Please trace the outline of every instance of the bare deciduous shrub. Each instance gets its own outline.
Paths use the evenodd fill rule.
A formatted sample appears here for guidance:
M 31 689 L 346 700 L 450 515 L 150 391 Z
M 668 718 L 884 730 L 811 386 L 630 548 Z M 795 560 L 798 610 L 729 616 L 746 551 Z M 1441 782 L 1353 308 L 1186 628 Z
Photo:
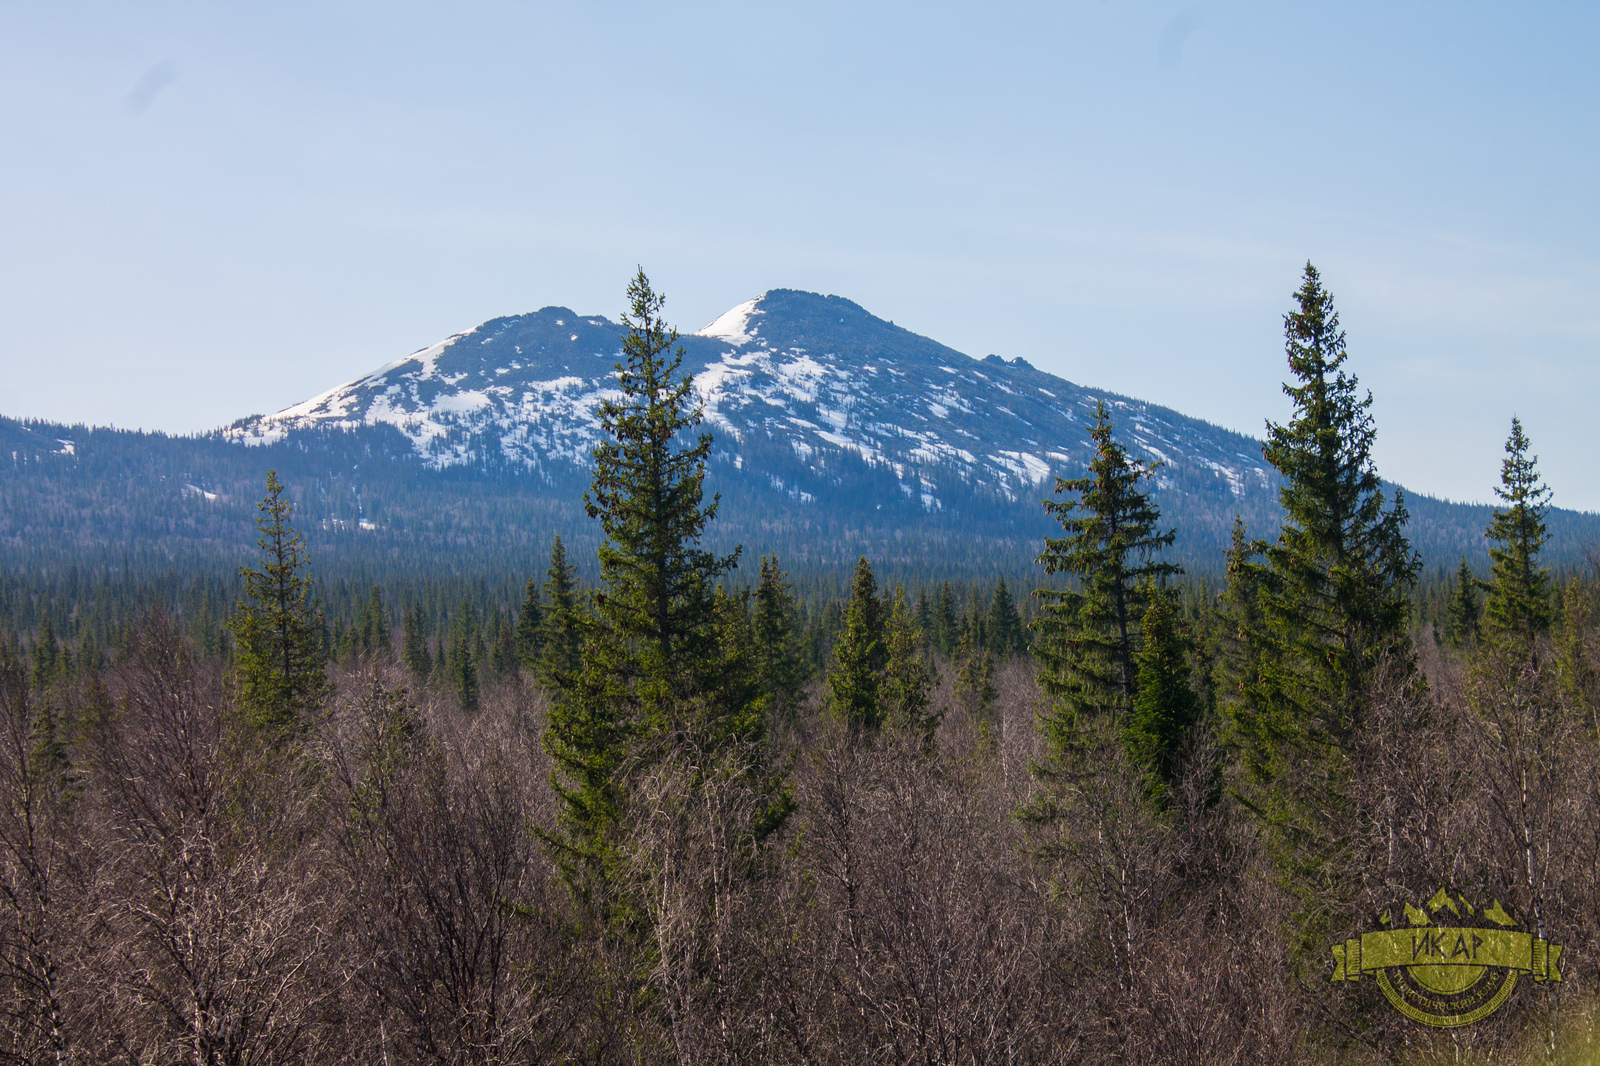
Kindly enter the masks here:
M 101 990 L 95 1027 L 88 1032 L 90 1058 L 217 1063 L 302 1061 L 309 1057 L 328 1001 L 323 964 L 329 938 L 321 899 L 326 869 L 315 843 L 303 761 L 296 751 L 252 745 L 234 731 L 227 694 L 215 669 L 194 660 L 169 622 L 153 615 L 138 629 L 133 655 L 114 678 L 118 700 L 94 742 L 89 767 L 96 870 L 92 978 Z

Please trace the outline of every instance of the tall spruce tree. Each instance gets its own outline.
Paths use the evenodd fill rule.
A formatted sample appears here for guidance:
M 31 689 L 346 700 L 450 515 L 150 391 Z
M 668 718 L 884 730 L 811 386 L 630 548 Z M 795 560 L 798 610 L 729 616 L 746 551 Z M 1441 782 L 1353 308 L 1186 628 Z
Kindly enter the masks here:
M 1203 707 L 1191 684 L 1190 652 L 1193 644 L 1184 629 L 1180 605 L 1174 589 L 1152 587 L 1146 590 L 1147 607 L 1141 620 L 1142 644 L 1136 655 L 1137 687 L 1133 712 L 1124 730 L 1125 744 L 1132 762 L 1146 773 L 1150 795 L 1160 803 L 1179 778 L 1183 765 L 1183 756 Z
M 989 729 L 989 711 L 999 693 L 993 682 L 994 657 L 988 650 L 978 646 L 969 633 L 963 633 L 954 660 L 956 668 L 954 692 L 969 714 L 980 723 L 980 729 Z
M 54 683 L 61 674 L 62 656 L 62 649 L 54 627 L 48 615 L 40 620 L 38 635 L 33 648 L 33 684 L 36 689 L 45 689 Z
M 358 630 L 357 640 L 362 653 L 388 656 L 393 652 L 389 624 L 389 616 L 382 599 L 380 588 L 374 584 L 368 601 L 363 608 L 357 624 Z
M 403 617 L 402 658 L 405 665 L 419 681 L 427 678 L 432 671 L 433 663 L 428 649 L 421 603 L 417 603 Z
M 1537 458 L 1528 454 L 1530 443 L 1518 418 L 1513 418 L 1502 467 L 1501 482 L 1495 493 L 1509 506 L 1496 510 L 1485 536 L 1495 545 L 1490 548 L 1492 565 L 1484 616 L 1489 628 L 1498 636 L 1515 641 L 1531 655 L 1536 639 L 1549 631 L 1553 618 L 1551 571 L 1537 564 L 1547 533 L 1546 518 L 1550 493 L 1537 474 Z
M 562 678 L 572 679 L 582 665 L 583 628 L 576 567 L 569 563 L 561 537 L 557 535 L 553 540 L 544 588 L 546 605 L 541 620 L 540 649 L 537 661 L 537 675 L 546 685 L 559 686 Z
M 1480 621 L 1480 606 L 1477 593 L 1482 584 L 1472 571 L 1463 554 L 1448 599 L 1445 637 L 1450 645 L 1458 648 L 1475 640 L 1478 634 Z
M 605 539 L 598 552 L 605 593 L 595 604 L 606 627 L 632 644 L 643 676 L 662 679 L 679 675 L 679 665 L 697 665 L 713 657 L 715 580 L 735 567 L 740 551 L 719 558 L 699 546 L 706 524 L 717 516 L 719 497 L 704 501 L 705 464 L 714 440 L 709 432 L 680 444 L 679 438 L 702 423 L 702 411 L 690 376 L 679 374 L 684 351 L 660 314 L 664 299 L 653 292 L 642 269 L 630 285 L 631 317 L 625 315 L 624 362 L 617 367 L 622 398 L 601 403 L 598 413 L 604 438 L 594 451 L 593 487 L 585 495 L 586 513 L 601 522 Z
M 759 583 L 755 591 L 752 623 L 755 661 L 760 687 L 766 698 L 769 713 L 779 718 L 789 718 L 800 698 L 806 680 L 807 666 L 798 642 L 796 628 L 796 605 L 786 576 L 775 554 L 761 558 Z
M 700 538 L 717 511 L 717 498 L 706 503 L 702 488 L 712 439 L 708 433 L 689 436 L 703 418 L 691 378 L 679 375 L 683 352 L 661 315 L 663 302 L 641 270 L 630 285 L 618 398 L 602 403 L 598 411 L 603 437 L 595 449 L 591 490 L 585 494 L 586 512 L 600 523 L 605 538 L 599 551 L 602 586 L 593 596 L 581 668 L 574 674 L 554 674 L 558 688 L 544 742 L 555 764 L 553 781 L 561 802 L 558 832 L 546 836 L 573 890 L 610 920 L 633 921 L 642 912 L 627 901 L 621 862 L 630 782 L 668 747 L 689 748 L 713 759 L 728 746 L 740 747 L 744 778 L 765 799 L 746 832 L 759 841 L 781 824 L 792 805 L 788 792 L 763 762 L 765 713 L 747 650 L 724 645 L 716 580 L 734 567 L 739 553 L 718 557 L 700 547 Z
M 987 642 L 988 648 L 998 657 L 1003 659 L 1024 652 L 1026 645 L 1022 622 L 1004 578 L 1000 577 L 989 606 L 986 622 Z
M 1216 677 L 1219 701 L 1231 705 L 1242 703 L 1260 682 L 1263 628 L 1259 591 L 1261 571 L 1255 543 L 1248 536 L 1242 516 L 1236 516 L 1229 548 L 1225 551 L 1226 582 L 1218 598 L 1213 671 Z
M 937 646 L 933 602 L 928 595 L 926 585 L 918 589 L 917 603 L 913 613 L 913 620 L 922 634 L 925 649 L 931 650 Z
M 251 726 L 269 734 L 288 736 L 310 724 L 330 692 L 326 674 L 327 653 L 323 641 L 323 630 L 310 579 L 304 574 L 309 565 L 304 538 L 291 524 L 292 507 L 274 470 L 269 473 L 257 523 L 262 556 L 259 569 L 241 568 L 246 598 L 238 604 L 228 624 L 236 645 L 234 675 L 239 702 Z
M 531 577 L 526 584 L 525 597 L 518 614 L 514 632 L 515 654 L 517 661 L 531 668 L 539 661 L 543 643 L 544 612 L 540 602 L 538 583 Z
M 480 669 L 483 658 L 476 616 L 470 601 L 464 598 L 455 623 L 448 661 L 450 684 L 459 703 L 465 710 L 477 710 L 479 705 L 480 685 Z
M 880 698 L 883 672 L 888 660 L 888 648 L 885 640 L 883 606 L 870 563 L 864 555 L 858 559 L 840 632 L 835 641 L 829 669 L 827 673 L 825 698 L 828 709 L 849 727 L 856 730 L 876 729 L 881 723 Z
M 1270 854 L 1298 900 L 1302 950 L 1314 950 L 1325 930 L 1320 925 L 1348 896 L 1350 871 L 1339 859 L 1351 841 L 1358 816 L 1350 797 L 1352 753 L 1362 738 L 1375 687 L 1384 676 L 1403 684 L 1415 671 L 1408 635 L 1409 592 L 1420 565 L 1404 534 L 1407 513 L 1398 490 L 1390 508 L 1371 458 L 1374 430 L 1370 395 L 1360 396 L 1357 379 L 1345 371 L 1346 344 L 1333 303 L 1313 265 L 1307 263 L 1293 312 L 1285 316 L 1286 351 L 1293 382 L 1283 386 L 1295 409 L 1287 425 L 1268 424 L 1264 456 L 1285 478 L 1279 494 L 1285 517 L 1276 543 L 1254 542 L 1248 559 L 1231 559 L 1229 577 L 1250 590 L 1255 621 L 1241 643 L 1245 683 L 1230 701 L 1231 734 L 1244 759 L 1244 797 L 1263 823 Z
M 1177 565 L 1156 557 L 1174 541 L 1175 531 L 1159 532 L 1160 512 L 1140 486 L 1151 477 L 1154 467 L 1130 458 L 1114 437 L 1114 426 L 1103 401 L 1098 403 L 1090 435 L 1096 450 L 1086 478 L 1057 480 L 1056 492 L 1078 497 L 1044 501 L 1045 511 L 1059 519 L 1067 536 L 1048 539 L 1038 559 L 1047 574 L 1066 574 L 1076 579 L 1078 588 L 1043 588 L 1036 594 L 1043 606 L 1035 620 L 1035 654 L 1041 663 L 1040 683 L 1051 704 L 1039 720 L 1050 749 L 1050 759 L 1038 769 L 1047 776 L 1066 770 L 1065 761 L 1100 726 L 1119 732 L 1132 712 L 1137 691 L 1136 655 L 1141 620 L 1154 584 L 1182 571 Z
M 934 611 L 934 632 L 933 641 L 939 653 L 948 659 L 955 655 L 959 638 L 959 624 L 955 607 L 955 595 L 950 582 L 946 581 L 941 583 Z
M 925 747 L 930 746 L 943 713 L 931 706 L 931 693 L 938 680 L 937 673 L 922 652 L 924 637 L 907 603 L 903 588 L 897 586 L 884 626 L 885 661 L 879 691 L 881 720 L 892 727 L 910 732 L 918 736 Z
M 969 588 L 966 603 L 966 611 L 962 625 L 962 632 L 967 636 L 972 647 L 976 649 L 987 649 L 989 645 L 987 623 L 987 613 L 980 590 L 975 581 Z
M 1591 736 L 1600 739 L 1600 673 L 1592 649 L 1595 633 L 1595 607 L 1592 589 L 1577 577 L 1572 577 L 1564 590 L 1560 630 L 1557 642 L 1555 664 L 1559 691 L 1569 714 L 1575 719 L 1584 723 Z

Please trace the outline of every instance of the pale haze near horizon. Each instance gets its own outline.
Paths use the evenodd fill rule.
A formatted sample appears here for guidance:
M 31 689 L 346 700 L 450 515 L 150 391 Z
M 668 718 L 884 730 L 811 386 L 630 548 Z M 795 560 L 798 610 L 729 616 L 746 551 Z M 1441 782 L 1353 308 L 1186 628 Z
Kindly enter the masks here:
M 686 333 L 769 287 L 829 292 L 971 355 L 1018 356 L 1073 381 L 1135 396 L 1260 437 L 1264 420 L 1287 417 L 1281 320 L 1308 258 L 1320 268 L 1349 334 L 1350 368 L 1375 395 L 1380 473 L 1414 491 L 1489 502 L 1513 413 L 1522 417 L 1558 506 L 1600 510 L 1592 409 L 1600 393 L 1600 218 L 1596 212 L 1600 10 L 1587 5 L 437 5 L 57 5 L 0 6 L 0 363 L 0 414 L 191 433 L 283 408 L 488 318 L 556 305 L 616 318 L 636 263 L 668 294 L 668 314 Z

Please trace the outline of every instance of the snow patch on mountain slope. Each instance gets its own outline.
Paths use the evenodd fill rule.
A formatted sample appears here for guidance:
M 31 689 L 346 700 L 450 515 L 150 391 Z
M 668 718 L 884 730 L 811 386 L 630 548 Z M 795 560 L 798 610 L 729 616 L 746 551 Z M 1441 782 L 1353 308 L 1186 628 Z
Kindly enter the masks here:
M 1004 451 L 988 457 L 1031 484 L 1041 484 L 1050 477 L 1050 466 L 1037 456 L 1029 453 L 1016 451 Z
M 745 302 L 731 309 L 699 330 L 694 335 L 723 341 L 736 346 L 746 345 L 756 339 L 752 322 L 753 316 L 765 313 L 758 308 L 760 297 Z

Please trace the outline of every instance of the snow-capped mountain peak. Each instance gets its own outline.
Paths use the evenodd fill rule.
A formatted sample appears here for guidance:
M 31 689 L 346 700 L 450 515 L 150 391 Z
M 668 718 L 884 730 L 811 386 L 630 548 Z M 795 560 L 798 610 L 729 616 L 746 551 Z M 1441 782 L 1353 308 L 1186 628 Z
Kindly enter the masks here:
M 938 513 L 954 501 L 978 498 L 1017 503 L 1049 494 L 1055 475 L 1078 476 L 1088 457 L 1087 419 L 1101 398 L 1113 408 L 1120 438 L 1134 454 L 1165 463 L 1164 478 L 1182 477 L 1228 496 L 1267 482 L 1256 442 L 1164 409 L 1084 388 L 1014 360 L 972 358 L 874 316 L 844 298 L 778 289 L 738 305 L 682 340 L 684 372 L 692 376 L 719 444 L 714 455 L 721 470 L 802 505 L 828 493 L 867 493 L 875 506 Z M 614 377 L 624 330 L 606 318 L 548 306 L 536 312 L 492 320 L 276 414 L 241 422 L 224 432 L 242 444 L 267 444 L 296 431 L 393 426 L 428 466 L 490 465 L 550 476 L 586 469 L 599 433 L 598 404 L 618 394 Z
M 747 345 L 756 339 L 752 321 L 755 316 L 765 313 L 758 307 L 763 297 L 758 297 L 735 306 L 692 335 L 740 346 Z

